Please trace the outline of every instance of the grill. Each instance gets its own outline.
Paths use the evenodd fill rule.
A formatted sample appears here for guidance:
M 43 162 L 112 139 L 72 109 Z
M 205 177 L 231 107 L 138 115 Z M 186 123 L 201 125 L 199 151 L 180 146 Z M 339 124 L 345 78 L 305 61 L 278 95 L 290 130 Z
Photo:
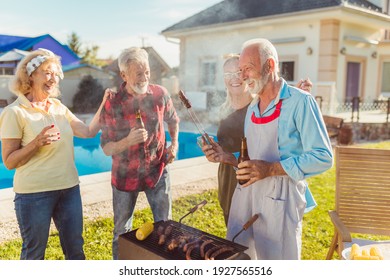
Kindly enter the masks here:
M 247 254 L 243 253 L 248 247 L 243 246 L 234 242 L 215 236 L 197 229 L 171 220 L 154 223 L 154 231 L 143 241 L 138 240 L 135 235 L 136 230 L 128 232 L 119 236 L 119 259 L 126 260 L 157 260 L 161 259 L 176 260 L 186 260 L 186 254 L 181 246 L 172 250 L 168 250 L 168 244 L 173 238 L 177 238 L 184 235 L 189 235 L 194 237 L 194 239 L 208 240 L 212 240 L 212 243 L 206 245 L 205 250 L 206 251 L 213 247 L 221 245 L 227 246 L 233 249 L 230 251 L 219 254 L 216 258 L 220 260 L 225 259 L 250 259 Z M 163 245 L 158 245 L 159 237 L 157 230 L 161 224 L 165 227 L 169 225 L 172 227 L 172 231 L 166 241 Z M 191 251 L 191 260 L 202 260 L 199 246 Z

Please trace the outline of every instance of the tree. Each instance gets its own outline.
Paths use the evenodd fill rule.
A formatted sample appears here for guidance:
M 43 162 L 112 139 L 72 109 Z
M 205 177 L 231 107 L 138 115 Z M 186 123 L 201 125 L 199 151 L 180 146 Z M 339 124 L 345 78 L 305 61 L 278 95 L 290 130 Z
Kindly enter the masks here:
M 88 64 L 98 66 L 102 66 L 100 61 L 98 59 L 97 55 L 99 48 L 98 46 L 94 45 L 91 48 L 87 47 L 84 52 L 82 60 L 82 62 Z
M 79 56 L 83 55 L 82 54 L 81 44 L 82 44 L 78 35 L 74 32 L 73 32 L 69 35 L 68 36 L 68 45 L 73 52 L 74 52 Z
M 90 75 L 86 75 L 80 82 L 78 86 L 78 92 L 74 95 L 73 100 L 73 112 L 78 113 L 94 113 L 98 108 L 102 100 L 104 94 L 104 90 L 102 85 L 95 79 Z
M 102 64 L 99 60 L 97 56 L 98 54 L 99 46 L 95 45 L 91 47 L 82 47 L 82 43 L 80 37 L 74 32 L 72 32 L 68 37 L 68 45 L 72 51 L 76 53 L 78 56 L 82 58 L 82 63 L 98 66 L 102 66 Z

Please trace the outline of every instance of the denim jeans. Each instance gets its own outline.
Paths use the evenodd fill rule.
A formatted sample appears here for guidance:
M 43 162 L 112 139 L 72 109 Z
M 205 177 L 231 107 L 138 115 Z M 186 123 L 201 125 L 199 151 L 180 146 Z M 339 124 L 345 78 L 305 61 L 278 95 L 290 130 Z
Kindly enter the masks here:
M 117 190 L 113 185 L 113 200 L 114 222 L 114 227 L 112 247 L 113 259 L 118 260 L 118 236 L 131 230 L 134 210 L 139 192 L 125 192 Z M 153 190 L 148 188 L 144 191 L 152 211 L 154 222 L 171 219 L 172 213 L 172 200 L 169 174 L 166 167 L 165 168 L 160 179 Z
M 85 259 L 83 248 L 84 241 L 82 236 L 83 226 L 82 208 L 79 184 L 68 189 L 25 194 L 21 194 L 17 193 L 14 199 L 16 214 L 23 242 L 22 246 L 21 257 L 22 260 L 40 260 L 44 259 L 49 234 L 51 219 L 52 217 L 58 231 L 62 249 L 66 259 Z

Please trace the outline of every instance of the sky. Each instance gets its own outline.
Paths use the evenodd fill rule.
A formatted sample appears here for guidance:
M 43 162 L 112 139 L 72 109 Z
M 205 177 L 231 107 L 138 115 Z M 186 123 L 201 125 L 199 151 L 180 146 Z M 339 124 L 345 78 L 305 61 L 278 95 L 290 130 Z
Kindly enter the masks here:
M 116 58 L 123 49 L 133 46 L 141 47 L 143 42 L 145 46 L 152 46 L 171 67 L 178 66 L 179 62 L 179 45 L 167 41 L 164 36 L 160 35 L 161 31 L 182 20 L 218 3 L 223 0 L 68 0 L 64 1 L 42 0 L 19 0 L 15 1 L 7 0 L 0 2 L 0 34 L 31 37 L 49 34 L 61 43 L 66 44 L 71 33 L 75 32 L 79 37 L 83 46 L 88 47 L 95 45 L 99 46 L 98 58 Z

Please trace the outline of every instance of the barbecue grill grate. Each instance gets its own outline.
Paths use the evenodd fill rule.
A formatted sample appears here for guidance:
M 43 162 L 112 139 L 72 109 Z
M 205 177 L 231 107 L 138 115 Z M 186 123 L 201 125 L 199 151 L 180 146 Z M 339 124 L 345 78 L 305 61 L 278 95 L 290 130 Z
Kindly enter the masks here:
M 151 252 L 165 259 L 176 260 L 186 260 L 186 254 L 182 248 L 177 248 L 172 251 L 168 250 L 168 245 L 171 239 L 180 237 L 182 235 L 190 235 L 203 240 L 210 239 L 214 241 L 206 246 L 206 251 L 212 247 L 220 245 L 225 245 L 233 248 L 234 250 L 220 254 L 216 259 L 226 259 L 238 253 L 241 253 L 248 248 L 239 244 L 218 237 L 186 225 L 170 220 L 166 221 L 162 221 L 154 223 L 154 230 L 144 241 L 140 241 L 135 237 L 136 230 L 131 231 L 120 236 Z M 159 237 L 157 233 L 157 229 L 162 223 L 164 227 L 169 225 L 172 226 L 172 232 L 163 245 L 158 245 Z M 199 247 L 192 251 L 191 255 L 191 259 L 196 260 L 200 260 L 204 259 L 200 255 L 200 250 Z

